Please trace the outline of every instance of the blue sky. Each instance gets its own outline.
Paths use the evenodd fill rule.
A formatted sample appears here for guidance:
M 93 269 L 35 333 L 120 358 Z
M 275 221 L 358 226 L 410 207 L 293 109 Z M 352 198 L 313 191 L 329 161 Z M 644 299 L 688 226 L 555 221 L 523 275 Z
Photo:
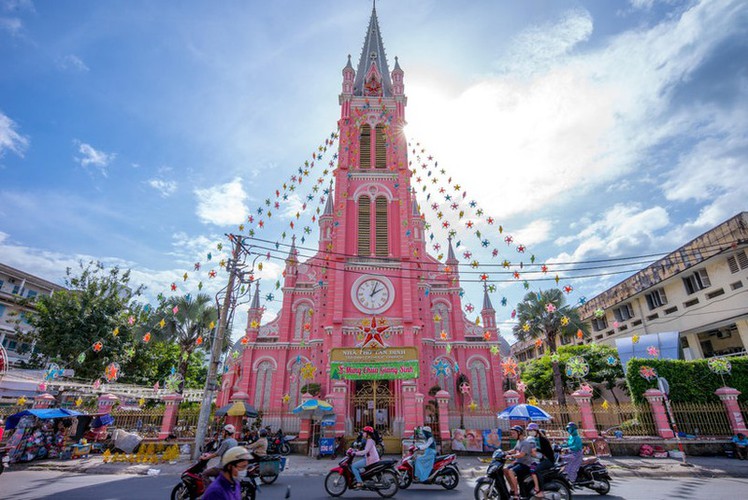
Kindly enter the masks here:
M 92 258 L 134 269 L 134 277 L 154 294 L 165 290 L 211 250 L 224 232 L 231 231 L 303 163 L 336 126 L 342 69 L 349 53 L 357 63 L 372 4 L 366 1 L 182 2 L 0 0 L 0 261 L 58 283 L 76 260 Z M 487 212 L 542 262 L 566 262 L 642 255 L 672 250 L 748 206 L 748 4 L 741 1 L 533 1 L 519 2 L 420 0 L 398 2 L 381 0 L 376 7 L 391 68 L 397 55 L 405 74 L 409 140 L 420 142 Z M 503 331 L 509 339 L 509 312 L 526 290 L 501 284 L 494 297 Z M 627 274 L 567 281 L 576 288 L 569 301 L 601 292 Z M 288 221 L 281 216 L 263 235 L 274 240 Z M 280 270 L 271 260 L 261 273 L 266 282 L 274 282 Z M 467 302 L 482 303 L 478 284 L 466 286 Z M 491 261 L 484 249 L 464 246 L 483 262 Z M 194 287 L 197 276 L 179 285 L 182 292 Z M 215 291 L 219 280 L 206 281 L 206 291 Z M 509 297 L 506 309 L 497 306 L 501 296 Z M 279 303 L 266 304 L 271 315 Z

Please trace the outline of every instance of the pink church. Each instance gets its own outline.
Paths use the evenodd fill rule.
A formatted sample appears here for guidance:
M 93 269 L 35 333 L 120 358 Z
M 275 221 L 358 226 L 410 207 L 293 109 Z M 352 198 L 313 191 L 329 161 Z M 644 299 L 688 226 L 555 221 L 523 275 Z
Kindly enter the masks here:
M 309 425 L 289 413 L 309 395 L 301 392 L 308 384 L 319 384 L 319 396 L 333 404 L 336 415 L 335 432 L 351 436 L 365 425 L 374 424 L 383 434 L 398 438 L 411 435 L 415 426 L 429 424 L 437 426 L 443 438 L 462 421 L 469 426 L 471 417 L 483 414 L 482 428 L 496 427 L 495 411 L 505 406 L 501 357 L 508 352 L 508 345 L 496 329 L 495 312 L 485 289 L 479 323 L 463 315 L 459 267 L 450 239 L 445 263 L 426 253 L 425 221 L 412 190 L 407 145 L 403 130 L 407 98 L 404 93 L 404 73 L 395 57 L 394 69 L 390 72 L 374 8 L 368 27 L 360 59 L 355 70 L 349 57 L 341 76 L 338 164 L 333 173 L 334 183 L 319 221 L 320 235 L 317 249 L 297 249 L 294 240 L 285 262 L 282 308 L 275 319 L 263 325 L 258 285 L 249 311 L 246 336 L 240 346 L 241 356 L 230 363 L 216 402 L 219 406 L 242 399 L 265 413 L 265 422 L 305 435 Z

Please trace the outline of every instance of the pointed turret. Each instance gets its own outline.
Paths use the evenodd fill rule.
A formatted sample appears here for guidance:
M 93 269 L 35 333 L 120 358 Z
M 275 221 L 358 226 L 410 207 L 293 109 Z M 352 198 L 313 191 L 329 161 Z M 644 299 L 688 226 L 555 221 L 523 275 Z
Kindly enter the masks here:
M 342 93 L 345 95 L 352 95 L 355 73 L 351 63 L 351 56 L 349 53 L 347 63 L 342 72 L 343 76 Z
M 333 183 L 331 179 L 328 192 L 328 196 L 326 202 L 325 208 L 322 216 L 333 216 Z
M 395 57 L 395 66 L 392 72 L 393 90 L 393 94 L 396 96 L 402 96 L 404 93 L 404 84 L 403 79 L 404 73 L 400 66 L 398 61 L 398 57 Z
M 295 241 L 296 237 L 294 234 L 292 237 L 292 243 L 287 257 L 285 261 L 287 265 L 292 265 L 298 263 L 297 256 L 298 253 L 295 246 Z
M 450 265 L 458 264 L 459 261 L 457 259 L 454 252 L 452 245 L 452 238 L 450 235 L 448 238 L 448 254 L 447 258 L 446 263 Z
M 357 96 L 369 95 L 391 97 L 393 93 L 392 85 L 384 48 L 380 32 L 375 5 L 374 5 L 364 41 L 361 56 L 359 61 L 354 84 L 353 94 Z
M 250 309 L 256 310 L 260 309 L 259 294 L 259 281 L 255 282 L 256 287 L 255 291 L 250 307 Z
M 494 340 L 494 335 L 498 334 L 496 327 L 496 315 L 488 293 L 488 286 L 486 282 L 484 282 L 484 290 L 483 307 L 481 311 L 481 315 L 483 322 L 484 331 L 490 334 L 486 340 Z
M 412 203 L 412 215 L 416 217 L 420 217 L 420 212 L 418 207 L 418 203 L 415 197 L 414 196 Z
M 494 310 L 488 294 L 488 287 L 487 283 L 484 282 L 484 291 L 483 306 L 483 310 Z
M 260 306 L 259 287 L 259 281 L 255 281 L 255 291 L 248 313 L 248 319 L 246 331 L 245 333 L 249 341 L 255 341 L 258 334 L 260 325 L 262 320 L 262 316 L 264 312 L 264 308 Z

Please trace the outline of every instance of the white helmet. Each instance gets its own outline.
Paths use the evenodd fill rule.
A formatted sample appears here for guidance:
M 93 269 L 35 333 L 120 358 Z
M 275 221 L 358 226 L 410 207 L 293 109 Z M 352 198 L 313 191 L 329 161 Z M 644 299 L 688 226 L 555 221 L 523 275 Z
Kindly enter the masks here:
M 422 429 L 423 433 L 424 432 L 432 433 L 432 430 L 430 426 L 423 426 Z
M 228 424 L 223 427 L 223 429 L 224 431 L 230 434 L 234 434 L 236 431 L 235 426 L 231 424 Z
M 243 447 L 239 446 L 231 448 L 224 453 L 221 459 L 221 466 L 225 468 L 228 465 L 234 462 L 245 460 L 250 460 L 252 457 L 249 451 Z

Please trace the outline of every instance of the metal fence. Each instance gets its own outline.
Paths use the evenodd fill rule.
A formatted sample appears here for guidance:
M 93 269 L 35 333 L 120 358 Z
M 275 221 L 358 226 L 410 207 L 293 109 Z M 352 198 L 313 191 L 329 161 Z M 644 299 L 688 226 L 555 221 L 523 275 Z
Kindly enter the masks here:
M 197 426 L 200 411 L 200 407 L 192 407 L 184 408 L 180 407 L 177 416 L 176 422 L 172 433 L 178 438 L 190 438 L 195 437 L 195 433 Z M 212 421 L 212 414 L 209 420 Z
M 301 426 L 301 421 L 300 417 L 286 410 L 264 410 L 262 413 L 262 427 L 269 426 L 274 430 L 281 429 L 287 434 L 299 434 Z
M 594 404 L 592 408 L 597 430 L 600 434 L 610 436 L 618 429 L 628 436 L 657 436 L 657 432 L 650 406 L 646 404 L 623 403 L 618 405 L 613 405 L 609 404 L 605 407 L 601 404 Z
M 128 410 L 114 409 L 111 413 L 115 420 L 114 426 L 129 432 L 136 432 L 145 438 L 157 437 L 160 431 L 164 412 L 164 407 L 157 407 L 152 409 L 138 410 Z
M 671 403 L 672 413 L 679 432 L 697 436 L 728 436 L 732 435 L 731 427 L 723 404 L 719 403 Z

